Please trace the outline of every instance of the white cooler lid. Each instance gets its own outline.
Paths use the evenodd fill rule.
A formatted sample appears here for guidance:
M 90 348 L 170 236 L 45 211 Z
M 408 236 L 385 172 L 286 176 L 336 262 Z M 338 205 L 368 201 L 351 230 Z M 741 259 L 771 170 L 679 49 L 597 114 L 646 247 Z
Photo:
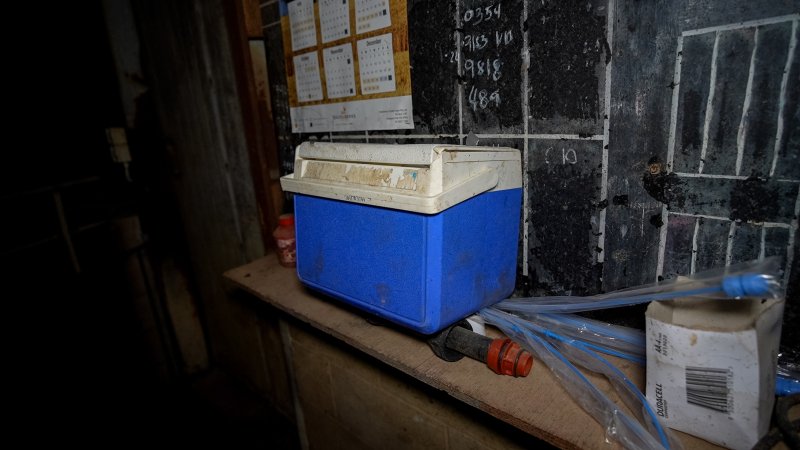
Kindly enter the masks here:
M 428 214 L 435 214 L 483 192 L 521 188 L 520 152 L 512 148 L 427 144 L 401 145 L 306 142 L 297 147 L 294 173 L 280 178 L 283 191 Z

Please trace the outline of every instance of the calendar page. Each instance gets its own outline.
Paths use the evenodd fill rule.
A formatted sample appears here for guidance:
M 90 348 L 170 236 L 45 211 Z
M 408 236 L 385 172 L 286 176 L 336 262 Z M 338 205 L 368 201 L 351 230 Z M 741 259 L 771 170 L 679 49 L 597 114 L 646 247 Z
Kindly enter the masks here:
M 413 121 L 407 18 L 407 0 L 279 0 L 284 54 L 286 66 L 292 132 L 318 132 L 405 129 L 414 128 Z
M 323 49 L 325 73 L 328 95 L 332 99 L 337 98 L 350 97 L 356 95 L 356 90 L 354 72 L 354 60 L 351 42 L 339 46 Z
M 323 44 L 343 38 L 349 37 L 351 33 L 350 24 L 350 17 L 349 0 L 320 0 L 319 5 L 321 35 Z
M 322 85 L 320 79 L 320 74 L 317 54 L 314 52 L 303 54 L 294 57 L 293 60 L 296 72 L 296 90 L 297 98 L 303 101 L 309 101 L 320 100 L 323 98 L 322 91 Z
M 358 33 L 365 33 L 370 31 L 382 29 L 391 26 L 389 0 L 356 0 L 356 25 Z
M 358 40 L 358 50 L 361 86 L 362 92 L 369 93 L 392 92 L 396 89 L 396 85 L 394 75 L 394 63 L 392 43 L 392 33 L 366 39 Z
M 312 0 L 295 0 L 289 4 L 288 10 L 291 27 L 291 34 L 292 50 L 295 51 L 311 47 L 316 45 L 316 32 L 314 16 L 314 5 Z

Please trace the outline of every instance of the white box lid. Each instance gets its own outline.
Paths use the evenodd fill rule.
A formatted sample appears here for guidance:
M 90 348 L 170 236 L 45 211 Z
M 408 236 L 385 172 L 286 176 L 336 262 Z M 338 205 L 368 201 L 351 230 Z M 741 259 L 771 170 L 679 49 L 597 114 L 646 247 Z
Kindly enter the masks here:
M 304 142 L 297 148 L 294 173 L 281 177 L 281 185 L 284 191 L 427 214 L 435 214 L 483 192 L 521 188 L 520 152 L 513 148 L 428 144 L 402 145 Z

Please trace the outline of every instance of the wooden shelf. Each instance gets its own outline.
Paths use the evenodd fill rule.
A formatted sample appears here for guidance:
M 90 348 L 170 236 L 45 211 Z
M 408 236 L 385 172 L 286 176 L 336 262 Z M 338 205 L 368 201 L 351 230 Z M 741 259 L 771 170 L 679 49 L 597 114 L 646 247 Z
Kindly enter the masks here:
M 502 420 L 530 434 L 562 448 L 577 449 L 608 449 L 620 446 L 605 444 L 603 428 L 579 407 L 564 390 L 545 366 L 536 359 L 530 376 L 522 379 L 496 375 L 483 364 L 466 358 L 454 363 L 448 363 L 434 356 L 423 337 L 391 326 L 378 326 L 368 323 L 359 312 L 301 286 L 294 270 L 280 267 L 274 254 L 263 258 L 225 273 L 225 278 L 234 286 L 248 292 L 288 314 L 405 373 L 468 404 Z M 617 365 L 641 388 L 644 381 L 644 374 L 640 367 L 622 360 L 616 360 Z M 715 449 L 720 448 L 703 440 L 678 432 L 686 449 Z M 591 375 L 587 376 L 607 393 L 612 391 L 610 386 L 599 377 Z

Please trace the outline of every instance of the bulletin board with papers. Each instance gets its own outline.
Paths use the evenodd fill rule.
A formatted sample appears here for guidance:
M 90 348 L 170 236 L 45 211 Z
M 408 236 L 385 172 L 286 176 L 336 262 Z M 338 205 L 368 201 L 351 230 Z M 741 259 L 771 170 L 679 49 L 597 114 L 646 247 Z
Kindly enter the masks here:
M 413 125 L 406 0 L 280 0 L 281 26 L 286 67 L 292 132 L 299 133 L 365 130 L 411 129 Z

